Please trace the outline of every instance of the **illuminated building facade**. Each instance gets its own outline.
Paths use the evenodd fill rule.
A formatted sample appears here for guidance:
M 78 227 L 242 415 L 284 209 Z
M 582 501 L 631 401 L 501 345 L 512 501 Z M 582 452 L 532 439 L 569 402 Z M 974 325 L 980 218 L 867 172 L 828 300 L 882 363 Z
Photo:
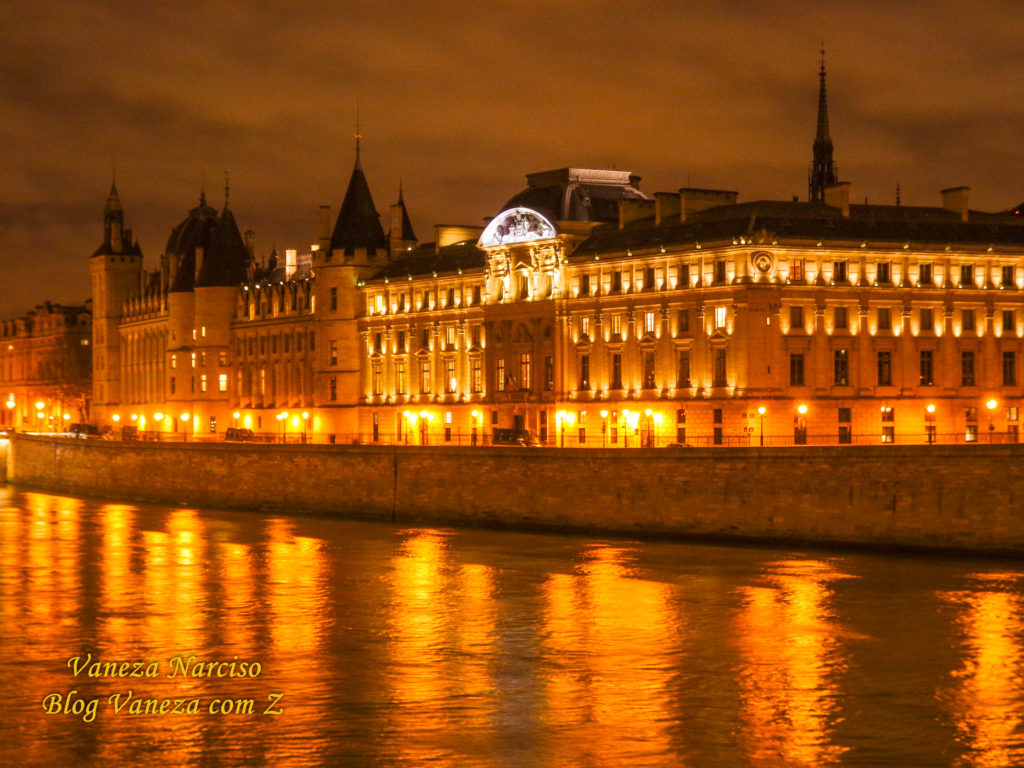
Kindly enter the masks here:
M 88 411 L 91 392 L 90 365 L 91 354 L 92 314 L 90 305 L 66 306 L 45 302 L 21 317 L 0 322 L 0 412 L 0 430 L 13 429 L 21 431 L 60 432 L 71 423 L 84 421 Z
M 486 443 L 495 427 L 530 429 L 549 445 L 620 446 L 987 441 L 1018 439 L 1024 345 L 1024 221 L 1017 211 L 985 213 L 969 209 L 967 187 L 946 189 L 935 207 L 851 204 L 848 182 L 836 182 L 822 68 L 817 130 L 807 200 L 738 202 L 737 192 L 689 188 L 647 196 L 627 171 L 569 168 L 534 174 L 484 227 L 437 226 L 434 243 L 418 244 L 400 193 L 385 234 L 358 157 L 337 219 L 322 206 L 318 240 L 304 257 L 289 251 L 284 263 L 255 267 L 251 233 L 242 239 L 226 202 L 220 214 L 202 202 L 172 234 L 157 272 L 144 273 L 137 247 L 124 235 L 120 204 L 113 189 L 105 214 L 105 242 L 92 258 L 97 418 L 104 424 L 130 418 L 146 430 L 210 436 L 232 425 L 278 436 L 419 444 Z

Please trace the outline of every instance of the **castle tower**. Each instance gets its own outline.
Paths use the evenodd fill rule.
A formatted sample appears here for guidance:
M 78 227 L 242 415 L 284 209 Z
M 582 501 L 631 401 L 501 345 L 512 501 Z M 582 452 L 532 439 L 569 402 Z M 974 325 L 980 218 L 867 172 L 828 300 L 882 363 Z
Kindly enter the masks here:
M 250 253 L 228 206 L 228 188 L 226 184 L 224 207 L 196 275 L 194 290 L 194 318 L 195 386 L 192 411 L 194 429 L 199 432 L 224 430 L 230 410 L 230 362 L 231 321 L 234 314 L 239 286 L 245 282 L 250 263 Z
M 104 210 L 104 241 L 90 257 L 90 268 L 93 305 L 93 419 L 103 420 L 116 408 L 121 396 L 121 358 L 118 326 L 125 300 L 138 290 L 142 274 L 142 251 L 132 238 L 131 231 L 124 229 L 124 212 L 114 183 L 112 183 Z
M 357 327 L 357 318 L 365 314 L 364 298 L 358 288 L 359 282 L 371 276 L 389 262 L 389 247 L 361 165 L 360 137 L 357 126 L 355 162 L 346 193 L 329 239 L 325 230 L 329 213 L 321 207 L 321 245 L 314 257 L 315 281 L 314 298 L 321 342 L 318 346 L 316 369 L 316 400 L 322 407 L 337 408 L 329 418 L 334 432 L 356 432 L 355 410 L 351 407 L 360 403 L 360 370 L 363 354 Z
M 165 254 L 171 276 L 171 285 L 167 296 L 168 316 L 168 333 L 165 368 L 168 377 L 165 386 L 168 404 L 172 411 L 174 429 L 182 429 L 180 415 L 186 414 L 191 418 L 195 396 L 199 389 L 198 358 L 195 347 L 199 332 L 196 322 L 196 286 L 206 256 L 210 251 L 219 222 L 216 210 L 207 204 L 204 193 L 200 193 L 199 205 L 190 210 L 188 217 L 172 230 L 165 250 Z M 191 424 L 187 424 L 187 431 L 192 431 Z
M 833 145 L 829 131 L 826 86 L 826 71 L 824 61 L 824 48 L 821 52 L 819 99 L 816 137 L 813 146 L 813 156 L 809 173 L 809 201 L 814 202 L 824 202 L 824 190 L 838 181 L 837 169 L 833 158 Z

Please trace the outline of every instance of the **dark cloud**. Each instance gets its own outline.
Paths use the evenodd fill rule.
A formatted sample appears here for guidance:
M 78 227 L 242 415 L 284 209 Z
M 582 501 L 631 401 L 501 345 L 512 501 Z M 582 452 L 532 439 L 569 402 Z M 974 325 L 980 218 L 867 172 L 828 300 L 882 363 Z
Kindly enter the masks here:
M 1017 153 L 1024 109 L 1024 76 L 1020 67 L 1024 21 L 1012 2 L 865 2 L 809 5 L 791 0 L 736 3 L 590 0 L 420 3 L 361 0 L 322 2 L 74 2 L 11 0 L 0 8 L 0 166 L 0 252 L 6 277 L 0 284 L 0 317 L 21 312 L 41 300 L 80 301 L 88 292 L 88 256 L 99 243 L 112 160 L 127 215 L 152 266 L 170 230 L 194 204 L 204 179 L 210 200 L 219 206 L 224 169 L 232 171 L 232 207 L 242 227 L 256 230 L 260 247 L 304 247 L 314 238 L 318 204 L 339 205 L 351 170 L 356 102 L 360 104 L 365 168 L 379 209 L 394 201 L 401 178 L 417 232 L 426 240 L 434 223 L 477 223 L 521 188 L 524 173 L 567 165 L 614 166 L 641 174 L 648 191 L 695 185 L 737 189 L 743 199 L 804 196 L 817 99 L 818 48 L 824 39 L 828 52 L 831 125 L 841 177 L 852 181 L 854 196 L 889 201 L 899 181 L 905 202 L 932 204 L 943 187 L 969 183 L 976 207 L 997 210 L 1024 201 L 1024 179 Z

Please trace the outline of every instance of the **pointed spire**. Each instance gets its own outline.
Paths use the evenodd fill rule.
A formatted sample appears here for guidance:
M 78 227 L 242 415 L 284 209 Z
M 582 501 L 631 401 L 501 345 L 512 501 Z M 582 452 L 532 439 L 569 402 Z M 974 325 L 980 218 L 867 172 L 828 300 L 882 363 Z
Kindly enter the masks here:
M 400 222 L 400 231 L 396 231 L 399 227 L 399 223 L 396 217 L 392 216 L 391 231 L 388 236 L 392 238 L 398 236 L 402 241 L 409 242 L 415 242 L 416 238 L 412 226 L 404 201 L 402 184 L 400 179 L 399 195 L 395 207 L 400 209 L 401 220 Z
M 229 197 L 230 191 L 230 180 L 229 173 L 226 169 L 224 172 L 225 177 L 224 196 L 224 210 L 226 211 L 228 208 Z
M 375 254 L 377 248 L 385 248 L 387 244 L 365 175 L 361 167 L 359 152 L 359 134 L 357 129 L 356 136 L 356 161 L 342 205 L 335 223 L 331 238 L 331 249 L 343 251 L 350 256 L 357 249 L 366 249 L 368 254 Z
M 205 187 L 205 166 L 201 170 L 201 177 L 200 200 L 200 207 L 206 208 Z
M 823 201 L 825 188 L 837 182 L 838 178 L 836 166 L 833 159 L 833 145 L 829 131 L 826 85 L 825 51 L 822 43 L 819 77 L 820 79 L 816 138 L 813 145 L 813 157 L 809 174 L 809 198 L 811 202 Z
M 115 213 L 123 213 L 123 209 L 119 197 L 116 187 L 116 184 L 112 181 L 110 190 L 104 211 L 105 216 Z
M 362 137 L 360 131 L 359 104 L 357 100 L 356 109 L 356 118 L 354 138 L 355 138 L 355 169 L 361 169 L 360 146 L 360 141 Z

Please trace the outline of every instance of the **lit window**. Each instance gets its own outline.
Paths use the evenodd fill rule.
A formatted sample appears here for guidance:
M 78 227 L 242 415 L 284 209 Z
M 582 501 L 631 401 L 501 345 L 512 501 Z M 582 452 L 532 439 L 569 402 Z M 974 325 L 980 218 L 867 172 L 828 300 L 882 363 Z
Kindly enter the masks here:
M 222 393 L 227 392 L 228 379 L 227 374 L 219 374 L 218 379 L 218 391 Z
M 645 312 L 645 334 L 653 334 L 655 329 L 655 312 Z
M 719 307 L 715 307 L 714 313 L 715 321 L 715 329 L 725 329 L 727 322 L 727 307 L 721 306 Z

